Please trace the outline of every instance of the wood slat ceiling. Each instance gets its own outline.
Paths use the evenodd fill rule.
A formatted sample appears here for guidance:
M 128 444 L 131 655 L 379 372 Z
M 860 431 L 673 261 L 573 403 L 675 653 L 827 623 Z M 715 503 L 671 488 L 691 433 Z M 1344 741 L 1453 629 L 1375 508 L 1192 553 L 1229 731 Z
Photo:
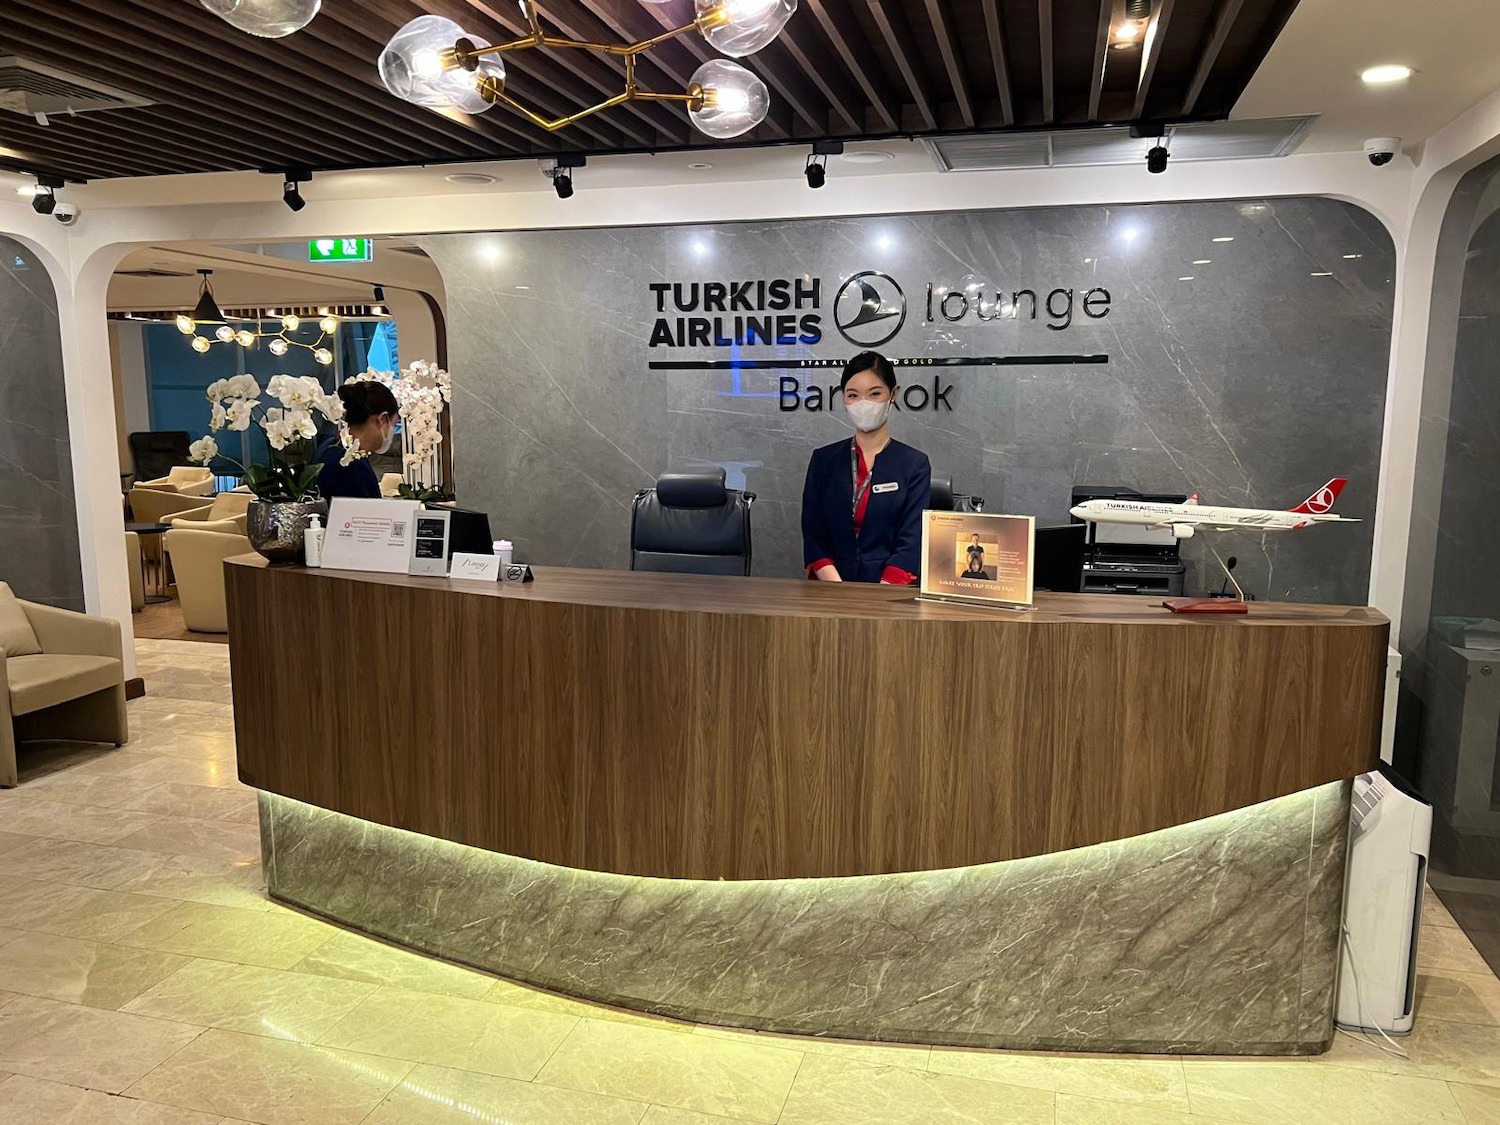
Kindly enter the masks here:
M 477 117 L 446 116 L 403 103 L 382 89 L 374 62 L 395 28 L 423 12 L 444 15 L 493 42 L 526 32 L 513 0 L 325 0 L 320 15 L 302 32 L 281 40 L 262 40 L 239 32 L 190 0 L 27 0 L 0 4 L 0 56 L 15 56 L 150 99 L 154 105 L 55 115 L 46 123 L 0 108 L 0 166 L 79 179 L 304 166 L 315 170 L 524 157 L 563 152 L 604 153 L 714 147 L 716 143 L 692 129 L 680 107 L 633 101 L 551 135 L 501 106 Z M 1226 117 L 1298 0 L 1154 0 L 1156 31 L 1147 45 L 1110 50 L 1107 37 L 1122 17 L 1124 0 L 803 0 L 778 41 L 742 62 L 768 82 L 774 106 L 764 125 L 733 143 L 754 144 L 1127 123 L 1145 120 L 1212 120 Z M 508 89 L 543 113 L 560 115 L 598 101 L 619 89 L 623 72 L 616 60 L 586 51 L 528 51 L 509 58 Z M 541 0 L 542 21 L 561 34 L 598 42 L 645 38 L 691 18 L 691 0 Z M 677 92 L 700 63 L 718 56 L 694 33 L 643 55 L 637 72 L 643 88 Z

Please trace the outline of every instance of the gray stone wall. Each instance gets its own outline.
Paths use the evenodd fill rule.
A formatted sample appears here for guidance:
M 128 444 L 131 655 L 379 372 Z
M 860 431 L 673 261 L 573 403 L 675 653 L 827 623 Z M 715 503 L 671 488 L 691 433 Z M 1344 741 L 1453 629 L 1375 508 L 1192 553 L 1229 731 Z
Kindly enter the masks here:
M 23 245 L 0 237 L 0 542 L 0 580 L 8 582 L 19 597 L 82 611 L 84 607 L 57 306 L 53 283 L 42 264 Z M 114 434 L 99 435 L 98 440 L 114 445 Z
M 771 576 L 800 573 L 800 487 L 811 450 L 850 434 L 841 411 L 781 410 L 780 378 L 835 383 L 843 361 L 899 322 L 890 316 L 839 331 L 857 317 L 860 291 L 847 280 L 870 270 L 882 314 L 897 307 L 893 283 L 904 292 L 906 319 L 880 349 L 892 358 L 968 360 L 968 365 L 903 367 L 902 380 L 929 409 L 902 411 L 893 432 L 926 452 L 960 490 L 984 496 L 987 510 L 1063 522 L 1074 483 L 1200 494 L 1207 503 L 1290 508 L 1336 474 L 1351 478 L 1338 510 L 1366 522 L 1277 536 L 1211 535 L 1212 547 L 1241 559 L 1237 575 L 1257 598 L 1364 604 L 1367 595 L 1393 302 L 1394 248 L 1382 226 L 1365 211 L 1333 199 L 1293 199 L 903 215 L 722 225 L 441 235 L 420 240 L 443 272 L 448 297 L 456 478 L 461 502 L 490 511 L 495 533 L 517 541 L 517 557 L 544 564 L 627 567 L 631 496 L 665 470 L 719 463 L 760 498 L 754 509 L 755 572 Z M 650 366 L 734 360 L 833 364 L 822 370 L 671 369 Z M 1190 588 L 1220 582 L 1203 538 L 1185 544 Z M 774 291 L 734 283 L 784 281 L 792 308 L 778 310 Z M 762 343 L 758 330 L 793 331 L 796 342 Z M 947 390 L 942 409 L 930 409 L 934 379 Z M 1107 362 L 1039 362 L 1067 357 L 1107 357 Z

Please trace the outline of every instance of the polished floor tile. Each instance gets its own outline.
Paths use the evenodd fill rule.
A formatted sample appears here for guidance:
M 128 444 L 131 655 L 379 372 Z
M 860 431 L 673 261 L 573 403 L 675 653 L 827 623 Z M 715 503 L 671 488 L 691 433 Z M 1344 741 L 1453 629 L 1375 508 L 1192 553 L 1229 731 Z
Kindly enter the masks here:
M 1143 1103 L 1182 1112 L 1189 1112 L 1186 1086 L 1181 1060 L 1172 1058 L 1027 1054 L 945 1048 L 933 1048 L 929 1060 L 929 1070 L 1055 1092 Z
M 1417 1020 L 1438 1019 L 1495 1026 L 1500 1025 L 1500 981 L 1491 973 L 1447 972 L 1418 974 L 1415 1015 Z
M 1229 1119 L 1203 1116 L 1165 1109 L 1149 1104 L 1137 1102 L 1127 1103 L 1067 1094 L 1057 1094 L 1054 1125 L 1226 1125 Z
M 237 769 L 234 762 L 228 759 L 198 760 L 151 754 L 135 755 L 142 760 L 130 763 L 116 772 L 116 776 L 129 780 L 158 782 L 178 782 L 209 786 L 230 786 L 239 784 Z
M 292 967 L 295 971 L 470 999 L 481 999 L 492 990 L 496 978 L 442 960 L 428 957 L 351 932 L 341 932 Z
M 471 1072 L 419 1065 L 396 1088 L 367 1120 L 364 1125 L 475 1125 L 482 1122 L 497 1125 L 638 1125 L 648 1107 L 642 1103 Z M 729 1125 L 721 1118 L 718 1125 Z
M 158 821 L 159 815 L 67 803 L 26 792 L 24 797 L 6 801 L 4 805 L 4 823 L 8 833 L 110 844 Z
M 917 1121 L 927 1125 L 1052 1125 L 1054 1118 L 1054 1094 L 1045 1091 L 949 1074 L 857 1062 L 826 1056 L 808 1055 L 799 1069 L 779 1119 L 781 1125 L 906 1125 Z
M 649 1106 L 641 1125 L 724 1125 L 731 1120 L 718 1115 L 713 1115 L 695 1111 L 657 1105 Z
M 0 1083 L 0 1119 L 8 1125 L 221 1125 L 222 1120 L 217 1114 L 206 1114 L 134 1099 L 115 1096 L 64 1084 L 17 1075 Z
M 318 1040 L 323 1045 L 452 1068 L 526 1080 L 533 1079 L 578 1023 L 575 1017 L 393 988 L 381 988 L 362 1002 Z
M 0 1071 L 32 1076 L 117 1094 L 203 1034 L 201 1029 L 193 1026 L 22 995 L 0 1008 Z
M 492 979 L 492 986 L 483 998 L 489 1002 L 568 1015 L 581 1019 L 596 1019 L 691 1033 L 694 1024 L 675 1019 L 583 1000 L 512 981 Z
M 258 826 L 199 819 L 189 816 L 168 817 L 121 838 L 116 843 L 122 847 L 235 861 L 254 862 L 261 856 Z
M 55 773 L 27 781 L 22 788 L 27 795 L 53 801 L 107 808 L 114 808 L 155 788 L 155 783 L 130 781 L 109 776 L 75 777 L 71 770 L 60 770 Z M 5 806 L 0 802 L 0 811 Z
M 117 1009 L 183 967 L 188 960 L 180 956 L 40 933 L 25 933 L 0 947 L 0 989 L 105 1009 Z
M 29 839 L 27 844 L 8 853 L 0 867 L 8 874 L 42 882 L 63 883 L 103 890 L 117 890 L 127 883 L 151 872 L 162 862 L 161 857 L 132 848 L 38 837 Z
M 216 786 L 201 786 L 178 782 L 165 782 L 121 803 L 118 807 L 175 817 L 186 817 L 201 820 L 222 820 L 245 813 L 246 809 L 257 811 L 255 791 L 242 787 Z M 190 854 L 199 854 L 196 849 L 183 849 Z
M 919 1070 L 927 1069 L 931 1048 L 921 1045 L 906 1045 L 760 1032 L 707 1025 L 700 1025 L 694 1029 L 696 1034 L 711 1036 L 733 1041 L 777 1047 L 872 1064 L 896 1066 Z
M 8 832 L 0 830 L 0 856 L 5 855 L 18 848 L 25 846 L 34 841 L 35 837 Z
M 0 916 L 14 926 L 30 930 L 102 941 L 114 941 L 172 910 L 173 904 L 164 900 L 133 894 L 0 876 Z
M 274 905 L 266 893 L 259 862 L 234 861 L 133 850 L 143 857 L 149 857 L 150 870 L 120 885 L 120 890 L 143 895 L 211 905 L 266 911 L 274 910 Z
M 1351 1068 L 1260 1060 L 1223 1062 L 1208 1060 L 1187 1060 L 1184 1067 L 1193 1114 L 1261 1125 L 1366 1125 L 1372 1122 L 1421 1122 L 1427 1125 L 1463 1125 L 1464 1117 L 1445 1081 L 1357 1071 Z
M 1470 1086 L 1457 1083 L 1450 1083 L 1449 1088 L 1464 1115 L 1467 1125 L 1500 1125 L 1500 1089 Z
M 1458 971 L 1494 975 L 1488 964 L 1462 930 L 1454 927 L 1435 926 L 1430 929 L 1424 929 L 1421 934 L 1419 952 L 1421 966 L 1428 971 Z
M 171 903 L 166 914 L 119 939 L 120 943 L 192 956 L 281 969 L 290 968 L 338 933 L 335 926 L 282 908 L 260 911 L 190 902 Z
M 713 1037 L 598 1020 L 584 1020 L 571 1032 L 537 1077 L 538 1082 L 651 1103 L 762 1122 L 775 1122 L 803 1057 L 800 1052 L 728 1041 Z
M 1469 1024 L 1429 1017 L 1416 1020 L 1411 1034 L 1396 1041 L 1408 1054 L 1404 1059 L 1376 1045 L 1376 1041 L 1339 1035 L 1331 1049 L 1320 1059 L 1331 1069 L 1346 1067 L 1387 1074 L 1412 1076 L 1477 1085 L 1500 1087 L 1500 1027 Z
M 412 1069 L 412 1063 L 211 1028 L 130 1087 L 129 1096 L 268 1125 L 359 1125 Z
M 374 990 L 375 985 L 209 960 L 195 960 L 181 964 L 171 975 L 131 998 L 120 1010 L 191 1024 L 313 1043 Z

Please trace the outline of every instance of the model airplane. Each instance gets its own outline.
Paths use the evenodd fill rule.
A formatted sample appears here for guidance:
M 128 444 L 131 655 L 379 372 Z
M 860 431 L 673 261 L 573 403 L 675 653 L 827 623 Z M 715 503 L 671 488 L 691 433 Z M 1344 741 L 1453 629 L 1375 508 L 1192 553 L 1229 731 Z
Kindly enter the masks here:
M 1190 539 L 1198 528 L 1222 531 L 1293 531 L 1315 523 L 1360 521 L 1330 513 L 1347 480 L 1341 477 L 1331 480 L 1296 507 L 1286 511 L 1201 505 L 1196 493 L 1184 503 L 1176 504 L 1142 501 L 1101 499 L 1090 500 L 1071 508 L 1071 514 L 1080 519 L 1097 523 L 1129 524 L 1161 529 L 1170 528 L 1177 539 Z

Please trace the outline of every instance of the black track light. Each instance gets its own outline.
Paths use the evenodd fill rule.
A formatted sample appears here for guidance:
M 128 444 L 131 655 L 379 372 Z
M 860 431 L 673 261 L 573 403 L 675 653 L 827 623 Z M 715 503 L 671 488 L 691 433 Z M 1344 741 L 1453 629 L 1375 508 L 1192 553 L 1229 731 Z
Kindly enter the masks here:
M 46 174 L 37 174 L 37 184 L 32 199 L 32 207 L 38 214 L 47 215 L 53 214 L 57 206 L 58 202 L 55 192 L 65 186 L 62 177 Z
M 306 205 L 306 200 L 301 196 L 299 184 L 312 180 L 311 170 L 298 168 L 288 168 L 283 177 L 284 182 L 282 199 L 286 206 L 294 212 L 300 212 Z
M 573 196 L 574 188 L 570 172 L 560 169 L 553 173 L 552 180 L 554 189 L 559 199 L 567 199 Z
M 550 163 L 544 161 L 540 162 L 541 170 L 550 180 L 559 199 L 570 199 L 574 193 L 574 186 L 572 178 L 572 170 L 586 166 L 586 157 L 582 155 L 562 155 Z
M 826 181 L 826 158 L 814 155 L 808 157 L 804 172 L 809 188 L 816 189 L 823 187 Z
M 388 311 L 386 307 L 386 298 L 383 286 L 379 285 L 375 285 L 373 289 L 373 294 L 375 303 L 370 311 L 374 315 L 380 317 L 388 315 Z
M 1167 167 L 1169 156 L 1168 149 L 1162 145 L 1158 144 L 1147 153 L 1147 168 L 1149 173 L 1158 174 L 1163 173 Z

